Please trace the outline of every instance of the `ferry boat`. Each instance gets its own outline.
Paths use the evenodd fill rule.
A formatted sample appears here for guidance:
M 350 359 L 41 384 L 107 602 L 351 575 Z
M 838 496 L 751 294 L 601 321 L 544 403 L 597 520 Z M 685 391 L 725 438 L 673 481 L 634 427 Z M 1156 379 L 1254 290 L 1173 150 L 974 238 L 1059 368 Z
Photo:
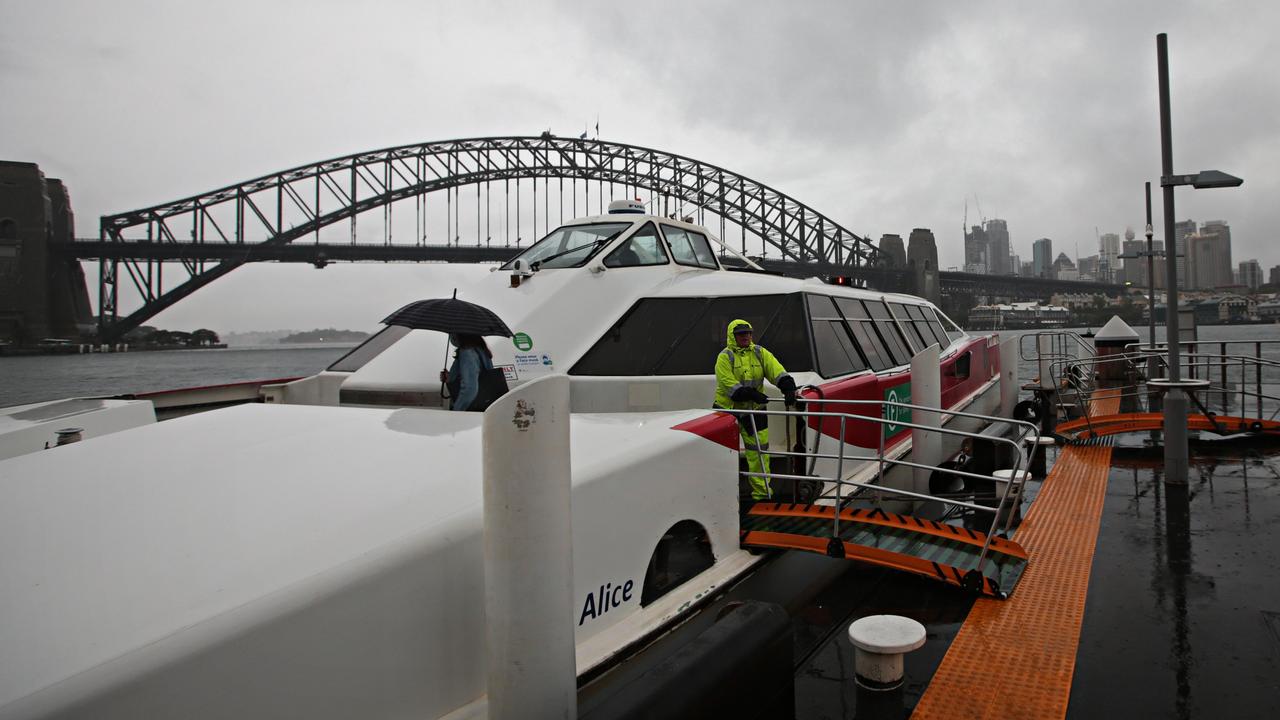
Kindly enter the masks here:
M 443 334 L 389 326 L 315 376 L 261 387 L 259 400 L 157 423 L 148 400 L 75 399 L 8 409 L 0 431 L 0 581 L 6 589 L 0 616 L 0 718 L 182 716 L 483 717 L 485 678 L 481 478 L 482 414 L 440 410 L 439 369 L 448 349 Z M 910 456 L 910 416 L 880 417 L 910 408 L 913 355 L 938 345 L 944 425 L 977 431 L 1001 408 L 998 338 L 966 333 L 926 300 L 774 275 L 749 267 L 728 267 L 704 227 L 644 213 L 643 205 L 623 201 L 605 215 L 569 222 L 456 296 L 492 309 L 516 334 L 488 342 L 512 389 L 550 375 L 567 374 L 571 389 L 572 572 L 577 674 L 599 673 L 768 559 L 741 548 L 737 420 L 713 409 L 714 365 L 730 319 L 746 318 L 814 403 L 847 401 L 851 422 L 810 421 L 795 438 L 815 450 L 808 474 L 929 492 L 911 472 L 887 476 L 882 460 Z M 676 572 L 663 564 L 673 554 L 693 559 L 692 569 Z M 84 441 L 60 443 L 56 429 L 80 427 Z M 959 452 L 962 438 L 951 435 L 941 450 L 947 458 Z M 785 413 L 770 418 L 776 439 L 785 436 Z

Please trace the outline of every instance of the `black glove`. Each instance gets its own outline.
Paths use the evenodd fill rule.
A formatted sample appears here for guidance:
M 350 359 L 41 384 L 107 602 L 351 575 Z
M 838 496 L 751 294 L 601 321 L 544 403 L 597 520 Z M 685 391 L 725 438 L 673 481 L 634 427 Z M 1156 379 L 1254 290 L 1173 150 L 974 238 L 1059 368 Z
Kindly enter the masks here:
M 762 404 L 768 402 L 769 398 L 766 394 L 755 388 L 748 387 L 744 386 L 735 391 L 730 398 L 736 402 L 743 402 L 750 401 Z
M 789 408 L 796 404 L 796 394 L 797 390 L 795 380 L 789 375 L 783 375 L 776 383 L 777 387 L 783 392 L 785 405 Z

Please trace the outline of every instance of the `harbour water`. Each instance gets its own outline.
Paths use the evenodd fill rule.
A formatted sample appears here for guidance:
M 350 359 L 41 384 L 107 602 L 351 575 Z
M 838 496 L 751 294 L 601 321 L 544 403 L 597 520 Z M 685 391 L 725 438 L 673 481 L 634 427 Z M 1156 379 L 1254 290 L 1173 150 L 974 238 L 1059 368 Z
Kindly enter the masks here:
M 322 370 L 348 351 L 353 345 L 324 343 L 313 345 L 272 345 L 196 350 L 18 357 L 0 357 L 0 407 L 78 396 L 109 396 L 268 379 L 307 376 Z
M 268 345 L 209 350 L 186 350 L 108 354 L 19 357 L 0 357 L 0 407 L 78 396 L 108 396 L 257 380 L 311 375 L 325 368 L 350 349 L 351 344 L 326 344 L 310 345 Z M 1206 342 L 1280 340 L 1280 325 L 1225 325 L 1199 327 L 1199 339 Z M 1036 373 L 1031 363 L 1024 363 L 1019 373 L 1025 381 Z M 1138 326 L 1137 330 L 1145 341 L 1147 328 Z M 1163 340 L 1163 328 L 1157 328 L 1157 340 Z M 1075 328 L 1076 332 L 1084 333 L 1086 328 Z M 1280 346 L 1269 351 L 1280 353 Z

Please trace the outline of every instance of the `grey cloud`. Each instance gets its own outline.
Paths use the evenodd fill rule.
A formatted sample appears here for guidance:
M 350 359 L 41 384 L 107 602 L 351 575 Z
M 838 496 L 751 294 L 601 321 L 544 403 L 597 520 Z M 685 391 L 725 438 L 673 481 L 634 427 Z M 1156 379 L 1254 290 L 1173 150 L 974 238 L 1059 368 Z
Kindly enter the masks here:
M 1237 260 L 1258 256 L 1265 266 L 1280 262 L 1270 240 L 1280 219 L 1276 117 L 1280 112 L 1280 78 L 1271 72 L 1280 7 L 1268 2 L 1094 2 L 1042 5 L 984 2 L 847 3 L 660 2 L 636 5 L 589 3 L 277 3 L 95 2 L 0 2 L 0 94 L 6 101 L 0 157 L 35 161 L 69 183 L 82 234 L 93 234 L 98 216 L 163 201 L 324 158 L 411 142 L 491 134 L 578 133 L 600 113 L 603 138 L 682 153 L 767 182 L 868 236 L 933 227 L 945 265 L 957 263 L 965 198 L 971 223 L 977 219 L 976 194 L 986 216 L 1008 219 L 1016 250 L 1026 256 L 1031 241 L 1047 235 L 1057 247 L 1092 252 L 1095 230 L 1142 229 L 1141 184 L 1160 172 L 1155 82 L 1155 33 L 1170 32 L 1176 161 L 1180 171 L 1217 167 L 1247 178 L 1240 190 L 1178 194 L 1178 216 L 1231 221 Z M 169 311 L 220 329 L 283 326 L 268 316 L 309 292 L 318 324 L 353 311 L 342 298 L 328 298 L 316 288 L 340 281 L 345 294 L 379 299 L 384 282 L 408 282 L 409 273 L 374 266 L 348 270 L 262 267 L 240 270 Z

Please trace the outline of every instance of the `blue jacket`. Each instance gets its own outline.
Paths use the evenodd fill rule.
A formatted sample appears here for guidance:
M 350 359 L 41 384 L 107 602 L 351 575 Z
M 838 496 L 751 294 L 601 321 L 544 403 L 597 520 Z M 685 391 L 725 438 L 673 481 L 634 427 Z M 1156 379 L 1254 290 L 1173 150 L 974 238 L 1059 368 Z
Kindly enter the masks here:
M 468 410 L 476 398 L 478 391 L 479 376 L 482 369 L 491 369 L 493 365 L 489 357 L 481 349 L 474 347 L 464 347 L 457 351 L 454 362 L 449 371 L 446 383 L 453 395 L 451 410 L 463 411 Z

